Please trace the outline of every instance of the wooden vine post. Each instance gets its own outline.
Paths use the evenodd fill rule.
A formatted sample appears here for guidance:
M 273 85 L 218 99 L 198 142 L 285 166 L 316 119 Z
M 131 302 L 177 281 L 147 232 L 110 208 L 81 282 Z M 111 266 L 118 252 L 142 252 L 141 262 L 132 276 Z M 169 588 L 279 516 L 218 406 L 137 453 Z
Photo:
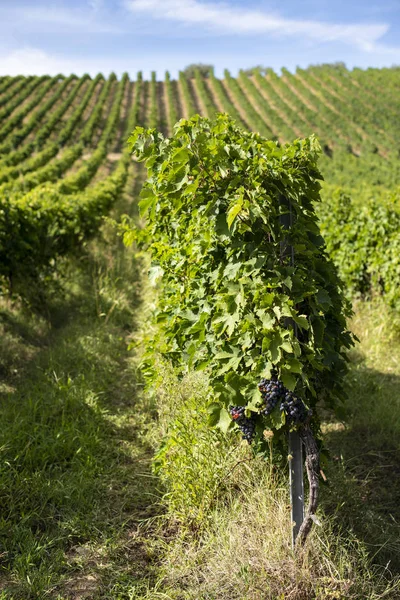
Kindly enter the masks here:
M 292 539 L 292 548 L 304 544 L 311 529 L 318 503 L 319 475 L 319 451 L 314 437 L 307 422 L 297 431 L 291 431 L 288 436 L 289 456 L 289 480 L 291 504 Z M 282 205 L 288 211 L 280 216 L 280 221 L 284 229 L 290 229 L 293 224 L 293 216 L 290 203 L 287 198 L 282 197 Z M 304 512 L 303 444 L 306 452 L 306 466 L 309 485 L 309 502 L 305 516 Z M 285 238 L 280 246 L 281 261 L 284 257 L 289 256 L 292 267 L 294 267 L 294 249 Z M 287 325 L 291 324 L 294 330 L 294 335 L 298 337 L 298 326 L 288 318 Z

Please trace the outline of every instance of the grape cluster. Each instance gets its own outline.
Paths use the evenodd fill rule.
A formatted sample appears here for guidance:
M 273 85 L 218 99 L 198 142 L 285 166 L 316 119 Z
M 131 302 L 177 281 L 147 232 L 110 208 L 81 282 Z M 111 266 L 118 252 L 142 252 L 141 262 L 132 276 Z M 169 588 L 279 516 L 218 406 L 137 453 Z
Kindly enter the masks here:
M 262 415 L 268 416 L 279 403 L 280 410 L 285 412 L 286 418 L 286 422 L 290 425 L 298 425 L 305 422 L 308 417 L 312 415 L 312 411 L 307 409 L 302 400 L 284 386 L 282 382 L 277 379 L 275 375 L 270 380 L 262 379 L 258 385 L 261 395 L 263 403 L 260 411 Z M 237 424 L 242 434 L 243 439 L 246 439 L 250 443 L 252 442 L 255 434 L 256 424 L 256 416 L 253 412 L 249 418 L 245 415 L 246 406 L 234 406 L 230 405 L 229 411 L 232 418 Z
M 275 378 L 270 379 L 272 380 L 262 379 L 259 384 L 258 388 L 261 394 L 263 402 L 263 407 L 261 410 L 261 414 L 268 416 L 273 410 L 279 401 L 282 402 L 285 396 L 286 390 L 282 382 L 279 381 Z
M 230 406 L 229 411 L 232 418 L 237 424 L 242 434 L 242 438 L 247 440 L 250 445 L 254 437 L 256 424 L 255 420 L 255 416 L 253 413 L 249 418 L 245 414 L 245 406 Z
M 262 397 L 263 403 L 261 410 L 261 414 L 268 416 L 274 409 L 278 402 L 280 403 L 280 410 L 285 412 L 287 423 L 296 425 L 305 421 L 312 413 L 306 407 L 301 399 L 294 395 L 294 393 L 286 388 L 283 383 L 273 376 L 270 380 L 262 379 L 258 386 Z
M 304 422 L 312 413 L 312 411 L 307 409 L 302 400 L 297 397 L 291 392 L 287 392 L 284 400 L 281 404 L 280 409 L 285 412 L 286 416 L 286 420 L 291 424 L 297 425 Z

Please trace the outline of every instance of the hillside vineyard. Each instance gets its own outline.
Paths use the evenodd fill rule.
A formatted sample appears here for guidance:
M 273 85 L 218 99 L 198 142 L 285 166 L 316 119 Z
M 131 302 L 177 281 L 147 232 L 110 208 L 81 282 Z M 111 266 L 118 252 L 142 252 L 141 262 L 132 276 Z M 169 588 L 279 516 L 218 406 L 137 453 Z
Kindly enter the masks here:
M 145 82 L 140 72 L 133 82 L 125 73 L 120 80 L 113 73 L 107 78 L 100 74 L 93 78 L 89 76 L 0 77 L 0 184 L 2 209 L 0 213 L 0 275 L 11 280 L 27 269 L 47 268 L 57 256 L 66 253 L 96 231 L 103 215 L 107 212 L 140 167 L 131 158 L 126 145 L 127 138 L 136 125 L 158 129 L 169 136 L 177 119 L 197 113 L 211 118 L 216 112 L 228 112 L 243 128 L 252 130 L 280 144 L 315 133 L 319 139 L 323 152 L 320 163 L 325 179 L 323 198 L 327 201 L 321 213 L 322 220 L 332 202 L 336 203 L 354 206 L 378 201 L 398 215 L 392 195 L 400 181 L 398 162 L 400 132 L 399 103 L 400 69 L 355 69 L 351 71 L 340 65 L 322 65 L 298 70 L 294 74 L 285 69 L 279 75 L 269 69 L 241 72 L 235 78 L 226 70 L 221 80 L 213 75 L 202 77 L 199 72 L 189 80 L 182 71 L 174 81 L 167 72 L 163 81 L 157 81 L 156 72 Z M 368 287 L 364 270 L 370 266 L 367 258 L 356 275 L 356 280 L 346 281 L 352 292 L 364 293 Z M 337 224 L 336 220 L 323 230 L 329 248 L 336 254 L 329 239 Z M 339 269 L 346 270 L 345 257 L 335 257 Z M 366 278 L 373 281 L 373 274 Z

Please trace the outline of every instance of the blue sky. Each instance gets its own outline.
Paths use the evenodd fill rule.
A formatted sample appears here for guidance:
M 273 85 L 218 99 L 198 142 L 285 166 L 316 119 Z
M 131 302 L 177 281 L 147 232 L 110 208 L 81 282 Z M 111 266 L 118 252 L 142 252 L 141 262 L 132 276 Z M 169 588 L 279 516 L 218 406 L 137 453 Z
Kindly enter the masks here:
M 213 64 L 219 76 L 226 67 L 235 75 L 236 70 L 261 64 L 278 70 L 283 66 L 291 69 L 324 62 L 344 61 L 348 67 L 389 66 L 400 63 L 400 0 L 285 0 L 159 0 L 0 0 L 0 74 L 22 74 L 91 73 L 115 71 L 118 75 L 127 70 L 133 78 L 140 69 L 147 78 L 154 69 L 161 79 L 168 68 L 173 76 L 191 62 Z

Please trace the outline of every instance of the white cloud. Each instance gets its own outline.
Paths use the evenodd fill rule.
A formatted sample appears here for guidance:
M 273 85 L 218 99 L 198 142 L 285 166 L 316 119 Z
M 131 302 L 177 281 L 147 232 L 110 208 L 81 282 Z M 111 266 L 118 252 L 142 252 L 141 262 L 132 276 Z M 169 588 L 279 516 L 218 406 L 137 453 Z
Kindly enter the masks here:
M 125 0 L 125 5 L 131 12 L 148 14 L 153 18 L 175 21 L 188 25 L 202 25 L 222 33 L 241 34 L 257 34 L 268 33 L 280 36 L 300 35 L 307 39 L 319 41 L 339 41 L 354 45 L 365 51 L 375 50 L 377 42 L 389 30 L 389 26 L 383 23 L 371 24 L 339 24 L 308 20 L 299 20 L 289 19 L 262 11 L 234 7 L 224 3 L 212 2 L 202 3 L 197 0 Z
M 76 32 L 89 33 L 121 33 L 121 28 L 117 26 L 109 19 L 104 19 L 100 20 L 95 16 L 101 6 L 98 0 L 92 0 L 89 7 L 85 9 L 80 9 L 70 10 L 58 7 L 54 7 L 35 6 L 31 5 L 22 7 L 18 7 L 5 10 L 2 19 L 5 23 L 9 22 L 12 26 L 25 31 L 39 31 L 47 33 L 60 31 L 68 33 Z
M 80 61 L 75 59 L 69 59 L 61 56 L 51 55 L 40 49 L 29 47 L 11 51 L 11 52 L 0 57 L 0 74 L 13 76 L 18 75 L 56 75 L 59 73 L 66 75 L 73 73 L 80 75 L 87 72 L 93 76 L 99 72 L 106 74 L 117 68 L 101 58 L 96 60 L 84 59 Z
M 171 55 L 142 56 L 138 54 L 132 56 L 110 57 L 106 55 L 94 57 L 70 57 L 58 54 L 51 54 L 37 47 L 24 46 L 26 47 L 2 53 L 0 51 L 0 75 L 50 75 L 54 76 L 60 73 L 67 76 L 72 73 L 80 76 L 88 72 L 92 77 L 101 72 L 106 76 L 113 71 L 120 77 L 126 70 L 129 74 L 131 79 L 135 79 L 138 72 L 143 70 L 143 75 L 148 80 L 151 76 L 151 71 L 155 70 L 162 79 L 167 67 L 175 76 L 183 67 L 181 54 Z M 192 62 L 196 61 L 194 56 Z
M 63 72 L 67 65 L 66 73 L 69 72 L 67 61 L 63 61 L 63 64 L 53 60 L 44 52 L 40 50 L 32 48 L 23 48 L 11 52 L 1 58 L 1 70 L 3 74 L 12 75 L 19 75 L 46 74 L 55 75 L 59 72 Z M 57 69 L 59 65 L 62 69 Z

